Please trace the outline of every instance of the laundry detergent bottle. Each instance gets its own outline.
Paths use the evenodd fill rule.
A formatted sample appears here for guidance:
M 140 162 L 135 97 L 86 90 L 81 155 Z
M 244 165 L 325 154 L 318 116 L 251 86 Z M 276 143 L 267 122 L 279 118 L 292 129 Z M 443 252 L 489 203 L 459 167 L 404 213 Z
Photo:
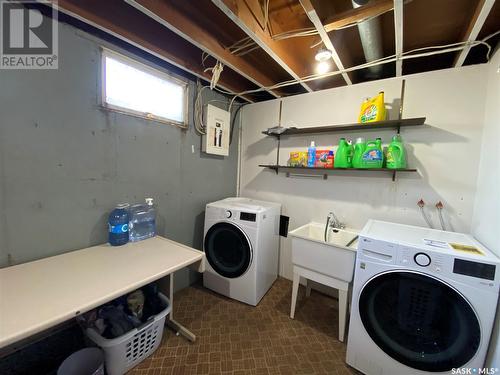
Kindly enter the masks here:
M 362 161 L 363 154 L 366 147 L 366 142 L 364 138 L 360 137 L 359 138 L 358 137 L 354 146 L 354 151 L 352 160 L 352 164 L 353 168 L 363 168 Z
M 402 139 L 399 133 L 393 136 L 393 137 L 391 142 L 388 147 L 387 152 L 386 163 L 386 167 L 390 169 L 403 169 L 407 167 L 406 154 Z
M 344 137 L 339 140 L 339 144 L 335 154 L 334 163 L 334 168 L 352 168 L 352 157 L 353 149 L 352 144 L 348 143 Z
M 374 141 L 368 141 L 365 149 L 362 155 L 361 164 L 361 168 L 382 168 L 384 159 L 383 154 L 382 147 L 382 143 L 380 138 L 378 138 Z
M 314 166 L 315 168 L 316 154 L 316 149 L 315 142 L 313 141 L 311 141 L 309 148 L 308 146 L 307 157 L 307 167 L 313 168 Z
M 384 100 L 384 93 L 382 90 L 378 95 L 370 99 L 366 99 L 362 104 L 358 120 L 359 123 L 367 123 L 371 122 L 384 121 L 386 118 L 386 112 Z

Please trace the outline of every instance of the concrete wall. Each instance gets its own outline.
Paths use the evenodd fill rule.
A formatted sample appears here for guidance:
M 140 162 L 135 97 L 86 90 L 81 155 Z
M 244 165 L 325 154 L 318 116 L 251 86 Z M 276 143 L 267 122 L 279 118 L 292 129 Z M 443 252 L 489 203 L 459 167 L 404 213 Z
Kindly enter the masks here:
M 262 130 L 278 124 L 279 99 L 250 105 L 242 109 L 242 136 L 241 195 L 282 203 L 284 214 L 290 216 L 290 230 L 311 221 L 324 222 L 329 211 L 333 210 L 341 221 L 354 228 L 362 228 L 368 218 L 426 226 L 415 204 L 421 197 L 428 203 L 427 211 L 435 226 L 439 225 L 434 204 L 440 199 L 445 205 L 445 219 L 455 230 L 470 232 L 480 154 L 486 92 L 485 87 L 485 66 L 476 66 L 430 72 L 407 76 L 404 109 L 404 118 L 427 116 L 426 126 L 402 129 L 402 135 L 407 147 L 409 166 L 418 168 L 419 173 L 398 174 L 396 182 L 391 181 L 390 174 L 343 172 L 330 173 L 328 180 L 287 178 L 283 172 L 277 175 L 272 171 L 258 167 L 258 164 L 276 163 L 276 140 L 261 134 Z M 282 125 L 302 127 L 355 122 L 363 99 L 384 89 L 388 105 L 394 107 L 389 116 L 395 118 L 399 103 L 401 80 L 394 78 L 332 89 L 283 99 Z M 382 130 L 357 133 L 283 137 L 279 164 L 285 164 L 291 150 L 305 150 L 312 139 L 318 147 L 336 145 L 341 135 L 354 139 L 359 136 L 372 137 L 380 136 L 387 145 L 395 131 Z M 280 271 L 284 277 L 292 278 L 291 239 L 282 239 Z
M 195 85 L 190 82 L 189 114 L 190 122 L 188 130 L 99 109 L 100 77 L 99 73 L 100 57 L 99 43 L 92 37 L 68 25 L 60 24 L 60 44 L 59 69 L 55 71 L 1 71 L 0 92 L 0 266 L 25 262 L 89 246 L 107 241 L 107 215 L 117 202 L 141 202 L 146 197 L 153 197 L 158 207 L 158 233 L 172 239 L 200 249 L 202 245 L 204 210 L 206 203 L 235 194 L 237 170 L 237 137 L 231 146 L 230 157 L 213 157 L 200 152 L 201 139 L 195 132 L 193 126 L 193 96 Z M 187 272 L 183 272 L 177 279 L 178 286 L 187 285 Z M 223 96 L 210 94 L 212 99 L 225 100 Z
M 487 96 L 485 105 L 484 128 L 481 149 L 481 155 L 477 185 L 477 189 L 472 226 L 472 230 L 476 238 L 500 257 L 500 196 L 499 192 L 500 180 L 500 150 L 498 142 L 500 138 L 500 50 L 498 50 L 490 62 L 486 73 L 487 89 Z M 497 310 L 497 319 L 492 338 L 488 363 L 488 367 L 500 368 L 500 304 Z

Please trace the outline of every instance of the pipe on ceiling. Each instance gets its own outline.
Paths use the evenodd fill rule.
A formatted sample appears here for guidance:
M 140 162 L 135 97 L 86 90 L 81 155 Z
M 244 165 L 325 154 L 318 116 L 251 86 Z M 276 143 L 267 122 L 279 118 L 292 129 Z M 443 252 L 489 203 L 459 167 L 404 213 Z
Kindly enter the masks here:
M 376 17 L 372 19 L 357 24 L 358 28 L 362 45 L 362 46 L 366 61 L 369 62 L 379 59 L 383 57 L 381 27 L 379 18 Z M 376 78 L 380 76 L 383 68 L 382 65 L 378 65 L 368 68 L 368 76 L 371 77 Z M 356 8 L 367 4 L 369 0 L 352 0 L 353 7 Z

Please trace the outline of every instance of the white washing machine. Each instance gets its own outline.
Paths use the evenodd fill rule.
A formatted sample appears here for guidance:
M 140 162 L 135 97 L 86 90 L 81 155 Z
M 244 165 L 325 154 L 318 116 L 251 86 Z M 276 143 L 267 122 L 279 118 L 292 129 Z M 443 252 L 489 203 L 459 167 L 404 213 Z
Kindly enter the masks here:
M 279 225 L 281 208 L 280 204 L 243 198 L 228 198 L 207 205 L 205 215 L 204 240 L 204 248 L 206 259 L 206 269 L 203 276 L 204 286 L 221 294 L 248 304 L 256 306 L 277 278 L 279 253 Z
M 367 375 L 380 375 L 476 373 L 483 367 L 493 325 L 498 298 L 500 277 L 500 260 L 470 236 L 463 234 L 371 220 L 366 225 L 360 235 L 357 253 L 347 351 L 347 363 Z M 470 368 L 469 372 L 457 372 L 457 368 Z

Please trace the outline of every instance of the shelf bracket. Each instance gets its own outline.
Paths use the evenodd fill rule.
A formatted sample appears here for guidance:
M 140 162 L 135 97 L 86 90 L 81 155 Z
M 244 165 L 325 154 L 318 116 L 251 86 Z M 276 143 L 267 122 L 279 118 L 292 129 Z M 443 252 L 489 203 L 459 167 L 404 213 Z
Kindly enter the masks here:
M 278 144 L 277 149 L 277 154 L 276 165 L 279 165 L 280 153 L 280 135 L 277 135 L 277 140 Z M 275 171 L 277 175 L 279 172 L 278 168 L 277 167 Z
M 403 117 L 403 110 L 405 91 L 405 79 L 403 79 L 402 82 L 401 87 L 400 102 L 400 106 L 398 116 L 398 120 L 399 120 L 397 128 L 397 134 L 400 134 L 401 121 Z
M 399 111 L 398 118 L 400 121 L 403 117 L 403 114 L 405 90 L 405 79 L 402 80 L 400 99 L 400 106 Z
M 282 125 L 282 112 L 283 102 L 284 101 L 280 100 L 279 105 L 278 124 L 279 127 L 283 126 Z M 280 165 L 279 158 L 280 160 L 280 143 L 281 137 L 279 132 L 277 135 L 278 146 L 277 149 L 277 154 L 276 165 Z M 280 173 L 279 172 L 278 168 L 276 168 L 276 174 Z
M 396 179 L 396 170 L 394 170 L 392 174 L 392 181 L 394 182 Z

